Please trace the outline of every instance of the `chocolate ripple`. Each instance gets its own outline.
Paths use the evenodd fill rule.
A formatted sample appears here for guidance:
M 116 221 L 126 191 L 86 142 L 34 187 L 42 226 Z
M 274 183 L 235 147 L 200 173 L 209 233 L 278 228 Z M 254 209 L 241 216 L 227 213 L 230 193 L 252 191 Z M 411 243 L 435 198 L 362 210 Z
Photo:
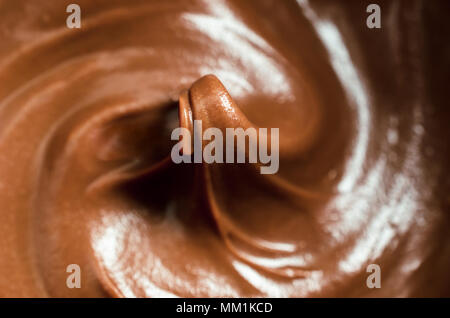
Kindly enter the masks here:
M 119 297 L 154 297 L 167 296 L 208 297 L 270 296 L 275 297 L 348 296 L 449 296 L 450 269 L 448 171 L 449 156 L 447 95 L 443 85 L 450 63 L 446 38 L 441 16 L 447 3 L 416 1 L 380 1 L 384 25 L 377 31 L 365 27 L 367 2 L 285 1 L 88 1 L 77 1 L 82 9 L 82 29 L 73 30 L 65 28 L 65 2 L 48 0 L 45 5 L 28 1 L 0 2 L 0 199 L 0 296 Z M 280 131 L 280 168 L 276 175 L 261 175 L 254 164 L 174 164 L 170 159 L 172 129 L 190 122 L 183 115 L 183 104 L 208 127 L 278 127 Z M 66 288 L 67 264 L 79 264 L 82 270 L 82 289 Z M 382 271 L 382 289 L 367 289 L 367 265 L 379 264 Z

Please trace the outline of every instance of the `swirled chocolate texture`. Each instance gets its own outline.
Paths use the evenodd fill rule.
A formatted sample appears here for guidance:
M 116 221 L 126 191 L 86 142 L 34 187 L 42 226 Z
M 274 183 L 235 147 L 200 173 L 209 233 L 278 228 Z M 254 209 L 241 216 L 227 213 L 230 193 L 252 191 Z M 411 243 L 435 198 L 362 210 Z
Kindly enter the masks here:
M 82 28 L 66 28 L 68 1 L 2 1 L 0 10 L 0 296 L 17 297 L 149 297 L 176 296 L 367 297 L 450 296 L 450 212 L 448 79 L 450 62 L 448 23 L 443 15 L 450 10 L 447 1 L 377 1 L 381 9 L 381 29 L 366 27 L 368 1 L 185 1 L 148 1 L 80 0 Z M 272 175 L 262 175 L 255 164 L 176 164 L 171 161 L 171 131 L 181 125 L 189 128 L 195 119 L 203 121 L 204 127 L 256 127 L 279 128 L 280 171 Z M 67 265 L 78 264 L 81 269 L 81 288 L 67 288 Z M 381 266 L 381 288 L 367 288 L 369 264 Z

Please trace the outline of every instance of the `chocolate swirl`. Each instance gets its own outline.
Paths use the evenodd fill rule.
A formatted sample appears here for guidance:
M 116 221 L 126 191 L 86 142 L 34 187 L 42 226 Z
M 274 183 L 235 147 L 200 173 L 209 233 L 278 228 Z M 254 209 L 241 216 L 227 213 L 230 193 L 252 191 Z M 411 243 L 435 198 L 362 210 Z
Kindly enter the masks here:
M 440 17 L 448 3 L 416 1 L 380 1 L 383 20 L 382 29 L 368 29 L 365 24 L 367 2 L 361 1 L 230 1 L 77 1 L 82 9 L 82 29 L 65 28 L 67 2 L 54 0 L 43 3 L 28 1 L 0 1 L 0 207 L 0 296 L 5 296 L 134 297 L 183 296 L 450 296 L 449 194 L 448 101 L 444 87 L 450 61 L 446 30 Z M 178 126 L 191 127 L 192 119 L 200 119 L 209 127 L 280 127 L 280 168 L 276 175 L 261 175 L 255 164 L 175 164 L 170 160 L 172 130 Z M 66 266 L 78 263 L 82 270 L 82 289 L 66 288 Z M 374 262 L 382 268 L 382 289 L 368 289 L 366 267 Z

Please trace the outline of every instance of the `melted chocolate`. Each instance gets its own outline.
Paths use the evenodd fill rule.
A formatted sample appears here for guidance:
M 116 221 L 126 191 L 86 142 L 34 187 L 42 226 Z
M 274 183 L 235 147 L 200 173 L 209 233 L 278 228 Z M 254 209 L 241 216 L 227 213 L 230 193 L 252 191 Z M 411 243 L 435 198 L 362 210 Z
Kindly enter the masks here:
M 82 29 L 66 29 L 65 2 L 56 1 L 0 1 L 0 265 L 0 296 L 124 297 L 193 296 L 450 296 L 450 274 L 449 119 L 447 83 L 450 63 L 447 27 L 441 15 L 449 10 L 448 2 L 402 1 L 378 1 L 382 10 L 382 29 L 370 29 L 365 26 L 367 1 L 162 1 L 77 1 L 82 10 Z M 192 129 L 192 119 L 201 119 L 207 127 L 280 127 L 280 169 L 276 175 L 261 175 L 255 164 L 174 164 L 170 158 L 172 130 L 180 125 Z M 66 266 L 78 263 L 82 270 L 82 289 L 71 289 L 66 287 Z M 367 265 L 379 264 L 382 272 L 382 288 L 366 288 Z

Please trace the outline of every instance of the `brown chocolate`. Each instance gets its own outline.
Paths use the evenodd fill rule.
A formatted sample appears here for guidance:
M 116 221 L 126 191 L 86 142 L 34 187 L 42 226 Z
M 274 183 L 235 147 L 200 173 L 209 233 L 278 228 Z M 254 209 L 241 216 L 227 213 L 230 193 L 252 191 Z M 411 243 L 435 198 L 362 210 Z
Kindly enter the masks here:
M 446 1 L 377 1 L 382 11 L 382 29 L 369 29 L 366 25 L 368 1 L 281 1 L 277 0 L 231 1 L 146 1 L 78 0 L 82 13 L 82 29 L 67 29 L 65 1 L 0 1 L 0 297 L 57 297 L 262 296 L 285 297 L 450 296 L 450 213 L 448 75 L 450 63 L 448 31 L 443 15 L 450 8 Z M 171 131 L 180 125 L 191 129 L 194 119 L 201 119 L 207 127 L 276 127 L 280 129 L 280 164 L 278 174 L 261 175 L 255 164 L 176 164 L 171 161 Z M 68 264 L 79 264 L 82 271 L 81 289 L 66 287 Z M 381 288 L 369 289 L 366 284 L 368 264 L 378 264 L 381 269 Z

